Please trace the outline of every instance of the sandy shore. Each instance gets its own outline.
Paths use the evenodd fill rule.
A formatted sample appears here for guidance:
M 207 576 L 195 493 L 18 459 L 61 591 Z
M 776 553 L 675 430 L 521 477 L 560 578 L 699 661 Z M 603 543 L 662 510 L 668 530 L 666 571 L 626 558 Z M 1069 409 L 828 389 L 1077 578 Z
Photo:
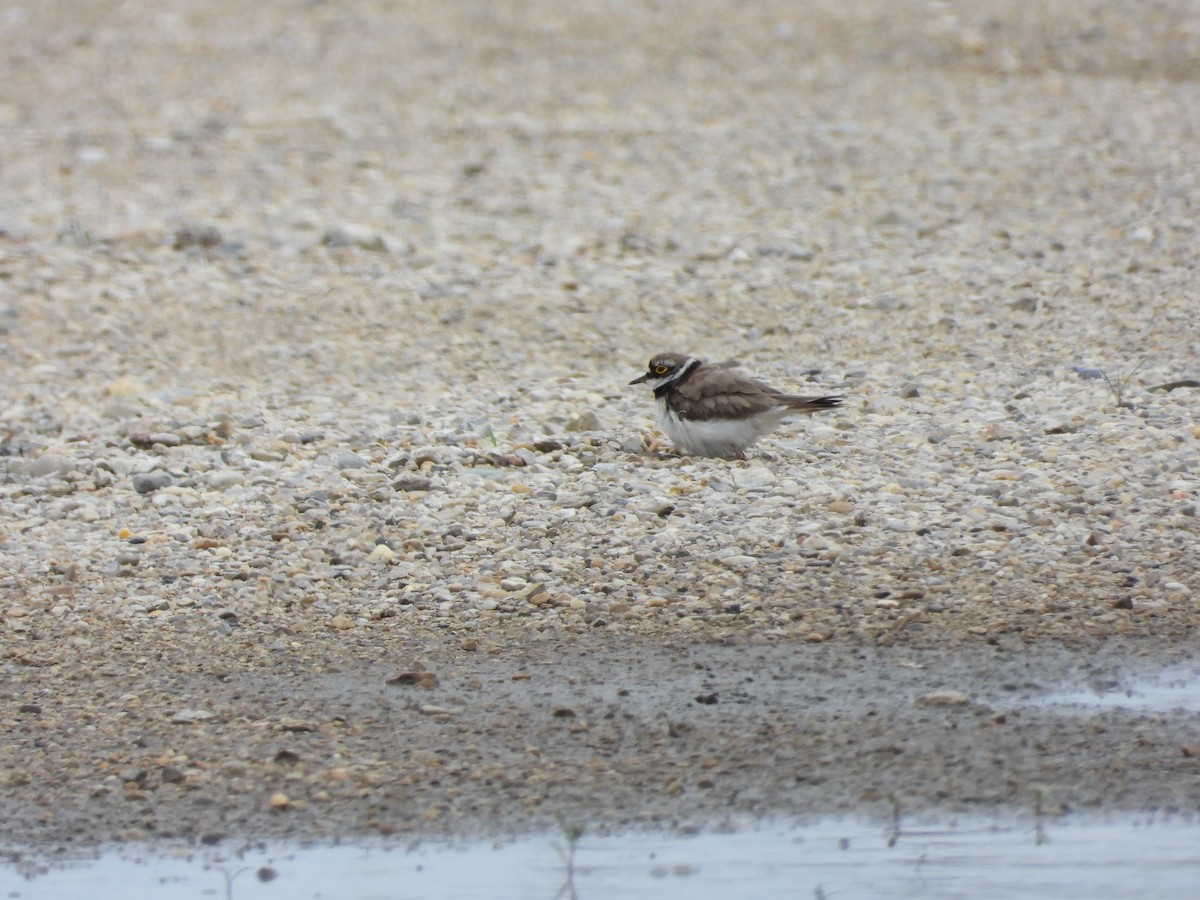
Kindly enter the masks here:
M 23 4 L 0 15 L 0 118 L 7 141 L 0 176 L 0 594 L 3 652 L 0 839 L 16 845 L 163 836 L 465 832 L 553 826 L 557 815 L 596 826 L 702 824 L 729 815 L 814 815 L 829 811 L 1028 808 L 1197 810 L 1197 715 L 1124 712 L 1069 716 L 1038 703 L 1047 692 L 1193 660 L 1200 574 L 1196 144 L 1200 126 L 1200 37 L 1191 3 L 1062 5 L 866 3 L 272 4 L 249 13 L 221 0 L 147 12 L 133 4 Z M 743 462 L 680 458 L 654 430 L 650 394 L 627 385 L 654 352 L 672 349 L 728 359 L 784 388 L 845 395 L 843 410 L 780 429 Z

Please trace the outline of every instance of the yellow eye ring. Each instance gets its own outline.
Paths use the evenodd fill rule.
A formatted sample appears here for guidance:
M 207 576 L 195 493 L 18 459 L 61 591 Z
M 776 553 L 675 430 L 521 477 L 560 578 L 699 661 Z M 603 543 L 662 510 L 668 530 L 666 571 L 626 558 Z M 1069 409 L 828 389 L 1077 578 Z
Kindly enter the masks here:
M 669 366 L 663 365 L 655 366 L 653 370 L 655 374 L 660 375 L 666 374 L 669 370 Z

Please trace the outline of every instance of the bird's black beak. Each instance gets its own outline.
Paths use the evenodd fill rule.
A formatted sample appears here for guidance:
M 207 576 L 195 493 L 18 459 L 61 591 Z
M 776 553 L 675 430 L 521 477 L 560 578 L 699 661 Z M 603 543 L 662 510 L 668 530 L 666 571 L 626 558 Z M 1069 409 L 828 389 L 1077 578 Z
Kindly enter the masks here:
M 651 373 L 647 372 L 636 378 L 629 383 L 630 385 L 634 385 L 646 382 L 648 380 L 652 377 Z

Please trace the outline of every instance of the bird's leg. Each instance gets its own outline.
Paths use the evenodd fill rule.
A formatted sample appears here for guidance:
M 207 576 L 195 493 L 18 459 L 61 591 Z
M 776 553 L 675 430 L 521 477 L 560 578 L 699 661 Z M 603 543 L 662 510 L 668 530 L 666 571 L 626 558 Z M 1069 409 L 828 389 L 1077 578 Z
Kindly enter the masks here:
M 748 460 L 744 450 L 738 450 L 732 458 L 736 460 L 744 461 Z

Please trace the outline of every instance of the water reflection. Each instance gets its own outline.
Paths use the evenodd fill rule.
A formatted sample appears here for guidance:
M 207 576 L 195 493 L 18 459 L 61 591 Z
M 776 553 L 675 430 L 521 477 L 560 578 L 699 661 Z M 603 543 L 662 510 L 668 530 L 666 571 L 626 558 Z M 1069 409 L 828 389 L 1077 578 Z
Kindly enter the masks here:
M 1183 820 L 1126 819 L 1099 821 L 1077 819 L 995 824 L 965 819 L 906 824 L 897 833 L 890 824 L 830 820 L 797 828 L 782 824 L 727 827 L 693 835 L 667 834 L 580 835 L 574 842 L 567 833 L 467 844 L 430 842 L 297 847 L 261 844 L 223 850 L 125 846 L 90 859 L 50 864 L 12 863 L 0 869 L 0 897 L 108 900 L 135 898 L 363 898 L 417 898 L 467 900 L 471 898 L 690 898 L 973 898 L 1044 897 L 1165 898 L 1200 896 L 1200 825 Z
M 1085 713 L 1118 708 L 1139 712 L 1200 711 L 1200 666 L 1190 664 L 1156 672 L 1114 676 L 1093 676 L 1086 679 L 1078 688 L 1045 696 L 1040 699 L 1040 705 L 1069 708 Z

